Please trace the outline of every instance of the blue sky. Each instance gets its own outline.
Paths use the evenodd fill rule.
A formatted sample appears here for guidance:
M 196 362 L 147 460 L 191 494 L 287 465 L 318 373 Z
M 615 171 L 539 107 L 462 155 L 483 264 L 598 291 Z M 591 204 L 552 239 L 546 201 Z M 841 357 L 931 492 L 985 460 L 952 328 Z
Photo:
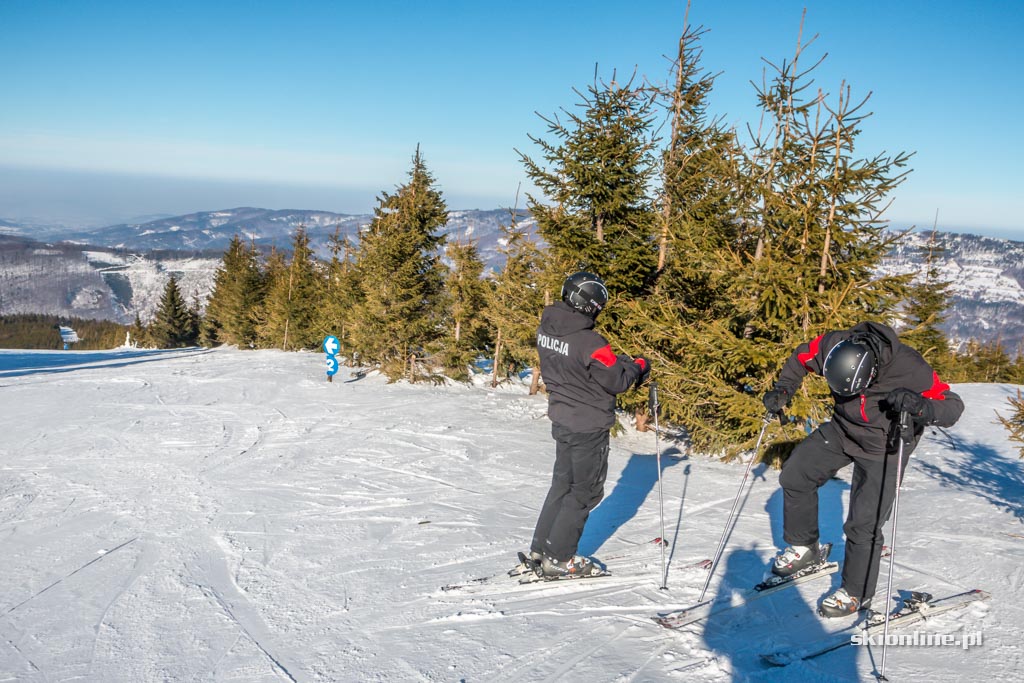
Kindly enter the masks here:
M 633 73 L 664 82 L 683 23 L 686 1 L 491 2 L 193 2 L 0 0 L 0 216 L 99 224 L 149 214 L 211 210 L 243 205 L 368 213 L 380 192 L 402 183 L 418 143 L 451 209 L 510 207 L 525 176 L 515 150 L 535 151 L 527 136 L 546 131 L 539 116 L 572 107 L 593 77 Z M 913 175 L 897 190 L 888 217 L 895 223 L 930 227 L 937 211 L 940 228 L 1024 239 L 1024 147 L 1018 129 L 1024 105 L 1024 63 L 1019 46 L 1024 30 L 1024 2 L 984 0 L 975 3 L 927 1 L 837 3 L 831 0 L 694 0 L 689 21 L 705 27 L 703 67 L 718 74 L 710 111 L 741 128 L 758 123 L 753 81 L 760 82 L 765 64 L 792 58 L 803 9 L 807 9 L 804 38 L 818 34 L 807 59 L 829 55 L 816 74 L 816 85 L 834 93 L 845 80 L 856 98 L 872 93 L 857 153 L 864 158 L 885 151 L 915 151 Z

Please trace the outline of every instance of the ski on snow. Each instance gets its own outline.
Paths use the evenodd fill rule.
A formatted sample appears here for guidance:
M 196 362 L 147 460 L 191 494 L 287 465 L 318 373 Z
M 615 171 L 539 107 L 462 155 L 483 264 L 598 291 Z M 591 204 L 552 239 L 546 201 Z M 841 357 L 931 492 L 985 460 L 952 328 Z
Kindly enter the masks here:
M 708 618 L 719 613 L 748 604 L 753 601 L 796 585 L 827 576 L 838 570 L 838 562 L 828 562 L 828 556 L 831 550 L 831 544 L 825 543 L 820 545 L 821 561 L 787 577 L 771 576 L 761 583 L 746 591 L 740 595 L 738 601 L 716 604 L 713 599 L 685 609 L 659 614 L 651 619 L 662 626 L 673 630 Z
M 525 553 L 518 552 L 519 563 L 503 574 L 499 574 L 472 579 L 466 582 L 443 585 L 440 589 L 445 592 L 459 591 L 473 587 L 491 583 L 502 576 L 513 578 L 518 578 L 518 584 L 533 584 L 582 580 L 607 577 L 611 576 L 610 572 L 595 567 L 593 574 L 576 576 L 544 577 L 538 574 L 536 562 L 529 559 Z
M 786 666 L 797 661 L 812 659 L 851 644 L 871 644 L 870 637 L 884 634 L 885 615 L 872 612 L 866 621 L 853 625 L 810 643 L 805 643 L 782 649 L 760 656 L 765 662 L 774 666 Z M 890 615 L 889 622 L 890 630 L 899 628 L 928 619 L 935 615 L 963 608 L 975 602 L 986 600 L 991 596 L 985 591 L 977 589 L 935 599 L 928 593 L 912 592 L 910 598 L 906 599 L 898 610 Z
M 594 565 L 590 574 L 574 575 L 570 574 L 554 576 L 545 576 L 541 573 L 538 561 L 531 560 L 522 552 L 518 552 L 520 564 L 508 573 L 512 576 L 520 576 L 519 584 L 540 583 L 558 581 L 569 581 L 586 580 L 610 576 L 611 573 Z M 512 574 L 518 570 L 517 574 Z
M 536 569 L 536 562 L 529 559 L 525 553 L 518 552 L 519 563 L 503 574 L 498 574 L 471 579 L 465 582 L 448 584 L 441 587 L 441 591 L 446 592 L 458 591 L 490 583 L 503 576 L 514 578 L 518 577 L 518 584 L 536 584 L 549 583 L 557 581 L 562 582 L 613 576 L 610 571 L 595 568 L 595 572 L 591 574 L 582 576 L 540 577 Z M 685 566 L 689 569 L 708 569 L 711 564 L 711 560 L 705 559 Z M 665 543 L 659 537 L 651 541 L 636 545 L 656 544 Z M 607 558 L 611 560 L 629 556 L 627 553 Z

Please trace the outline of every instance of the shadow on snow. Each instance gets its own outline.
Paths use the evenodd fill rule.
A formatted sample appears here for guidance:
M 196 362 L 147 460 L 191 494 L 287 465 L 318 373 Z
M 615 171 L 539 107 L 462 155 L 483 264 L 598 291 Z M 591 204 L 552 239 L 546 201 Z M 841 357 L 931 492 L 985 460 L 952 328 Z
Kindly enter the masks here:
M 857 652 L 851 647 L 843 648 L 812 661 L 796 662 L 785 668 L 772 667 L 764 662 L 759 656 L 787 646 L 813 642 L 827 636 L 829 632 L 816 612 L 819 599 L 808 602 L 803 599 L 801 591 L 825 595 L 840 585 L 841 577 L 837 572 L 830 582 L 811 583 L 807 589 L 796 588 L 763 598 L 747 606 L 714 615 L 705 623 L 703 637 L 706 644 L 721 659 L 727 659 L 732 681 L 857 681 L 870 672 L 858 671 Z M 744 591 L 761 581 L 767 571 L 770 559 L 750 545 L 726 553 L 716 572 L 720 578 L 713 600 L 714 604 L 731 603 L 734 593 Z M 834 546 L 830 559 L 842 560 L 844 511 L 843 496 L 850 486 L 842 480 L 832 479 L 819 489 L 819 522 L 822 542 L 832 542 Z M 771 522 L 773 544 L 780 549 L 787 545 L 783 538 L 783 493 L 774 481 L 776 488 L 765 506 Z M 759 464 L 752 474 L 765 480 L 776 474 Z M 741 500 L 736 519 L 741 518 L 750 490 L 748 481 L 747 494 Z M 726 546 L 732 532 L 728 529 Z
M 1024 523 L 1024 464 L 1019 460 L 1012 460 L 1000 454 L 991 446 L 978 442 L 970 443 L 947 434 L 956 456 L 945 458 L 941 466 L 913 458 L 911 465 L 938 482 L 941 486 L 971 492 L 998 508 L 1011 513 Z
M 590 514 L 579 543 L 578 551 L 581 555 L 590 556 L 597 552 L 615 533 L 624 524 L 634 517 L 652 491 L 656 488 L 659 474 L 656 454 L 633 454 L 627 463 L 613 489 Z M 679 457 L 680 451 L 673 446 L 662 452 L 661 459 L 661 467 L 662 471 L 683 461 L 685 457 Z M 653 539 L 635 539 L 635 544 L 650 543 Z
M 146 362 L 199 354 L 208 353 L 211 349 L 199 348 L 187 348 L 170 350 L 122 350 L 100 351 L 51 351 L 47 352 L 7 351 L 0 353 L 0 377 L 16 377 L 37 374 L 47 374 L 69 372 L 93 368 L 119 368 Z

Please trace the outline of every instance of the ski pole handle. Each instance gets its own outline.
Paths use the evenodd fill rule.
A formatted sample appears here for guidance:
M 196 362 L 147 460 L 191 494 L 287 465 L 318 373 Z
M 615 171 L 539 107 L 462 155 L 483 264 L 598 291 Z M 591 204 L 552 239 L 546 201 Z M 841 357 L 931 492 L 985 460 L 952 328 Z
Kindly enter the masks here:
M 910 415 L 908 411 L 901 411 L 899 415 L 899 425 L 900 437 L 903 443 L 910 444 L 913 439 L 913 431 L 911 427 Z
M 658 386 L 656 381 L 652 380 L 649 385 L 649 390 L 648 405 L 651 415 L 656 415 L 660 406 L 658 394 Z

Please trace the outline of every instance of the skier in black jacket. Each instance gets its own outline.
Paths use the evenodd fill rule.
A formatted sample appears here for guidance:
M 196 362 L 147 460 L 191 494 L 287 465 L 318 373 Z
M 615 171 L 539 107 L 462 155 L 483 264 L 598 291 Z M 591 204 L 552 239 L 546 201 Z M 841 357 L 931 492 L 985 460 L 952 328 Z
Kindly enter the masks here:
M 549 395 L 548 415 L 552 423 L 552 434 L 556 442 L 556 455 L 551 485 L 538 519 L 531 545 L 531 559 L 539 563 L 544 576 L 587 575 L 593 571 L 593 563 L 575 554 L 587 518 L 603 497 L 607 471 L 610 429 L 614 423 L 616 395 L 643 381 L 651 370 L 645 358 L 615 354 L 606 340 L 593 329 L 596 317 L 608 301 L 608 292 L 601 278 L 589 272 L 578 272 L 565 279 L 562 290 L 562 300 L 544 309 L 537 337 L 541 374 Z
M 844 526 L 846 546 L 841 588 L 825 597 L 818 611 L 825 617 L 838 617 L 868 608 L 876 589 L 883 542 L 883 526 L 891 514 L 896 488 L 899 413 L 906 411 L 913 421 L 913 436 L 904 449 L 903 468 L 927 425 L 952 426 L 963 412 L 963 401 L 939 377 L 918 352 L 900 342 L 894 330 L 883 324 L 865 321 L 848 330 L 827 332 L 808 343 L 801 343 L 786 362 L 775 385 L 762 399 L 767 410 L 781 414 L 809 371 L 825 377 L 835 402 L 833 416 L 797 446 L 785 463 L 779 478 L 784 495 L 784 540 L 790 545 L 776 557 L 771 571 L 784 577 L 818 561 L 818 489 L 843 467 L 854 463 L 848 517 Z

